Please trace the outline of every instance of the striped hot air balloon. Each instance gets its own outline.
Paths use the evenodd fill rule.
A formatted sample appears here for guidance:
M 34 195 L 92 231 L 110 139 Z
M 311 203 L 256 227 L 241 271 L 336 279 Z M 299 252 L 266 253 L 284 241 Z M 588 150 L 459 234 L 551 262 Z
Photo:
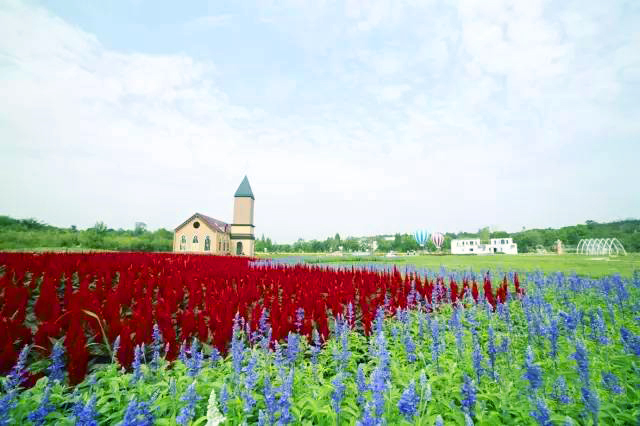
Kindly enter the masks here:
M 431 235 L 431 242 L 435 245 L 438 250 L 440 250 L 444 241 L 444 236 L 441 232 L 436 232 Z
M 425 244 L 429 238 L 430 234 L 427 230 L 419 230 L 414 233 L 414 237 L 417 243 L 423 248 Z

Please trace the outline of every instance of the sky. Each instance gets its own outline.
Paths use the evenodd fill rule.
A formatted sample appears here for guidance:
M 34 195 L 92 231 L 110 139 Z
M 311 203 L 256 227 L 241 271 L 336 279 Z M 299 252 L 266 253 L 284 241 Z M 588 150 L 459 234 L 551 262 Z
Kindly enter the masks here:
M 255 193 L 255 232 L 281 242 L 318 238 L 409 232 L 419 229 L 448 232 L 473 231 L 485 226 L 507 231 L 640 217 L 640 1 L 567 0 L 497 0 L 419 1 L 411 0 L 175 2 L 171 1 L 29 1 L 1 0 L 0 5 L 0 214 L 21 218 L 34 217 L 52 225 L 85 228 L 100 220 L 114 228 L 133 228 L 135 222 L 145 222 L 150 229 L 175 227 L 197 211 L 231 223 L 234 192 L 246 174 Z

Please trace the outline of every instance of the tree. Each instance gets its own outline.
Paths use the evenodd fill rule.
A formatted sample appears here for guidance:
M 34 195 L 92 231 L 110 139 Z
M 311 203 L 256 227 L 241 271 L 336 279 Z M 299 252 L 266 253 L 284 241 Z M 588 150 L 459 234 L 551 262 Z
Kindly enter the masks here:
M 141 222 L 136 222 L 134 226 L 134 235 L 138 235 L 137 236 L 144 234 L 147 230 L 147 226 L 145 223 Z
M 107 232 L 107 227 L 104 222 L 98 220 L 92 229 L 97 234 L 103 234 Z
M 490 228 L 488 227 L 483 227 L 485 228 L 481 228 L 478 232 L 478 239 L 479 237 L 481 243 L 489 243 L 490 235 Z

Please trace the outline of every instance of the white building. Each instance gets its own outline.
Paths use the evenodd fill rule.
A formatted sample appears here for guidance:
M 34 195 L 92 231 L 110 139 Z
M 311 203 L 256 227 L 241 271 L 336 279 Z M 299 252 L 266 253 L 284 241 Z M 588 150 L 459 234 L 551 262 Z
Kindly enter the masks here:
M 517 254 L 517 244 L 513 243 L 512 238 L 495 238 L 490 240 L 490 244 L 481 244 L 480 239 L 455 239 L 451 241 L 451 254 L 492 254 L 496 253 Z

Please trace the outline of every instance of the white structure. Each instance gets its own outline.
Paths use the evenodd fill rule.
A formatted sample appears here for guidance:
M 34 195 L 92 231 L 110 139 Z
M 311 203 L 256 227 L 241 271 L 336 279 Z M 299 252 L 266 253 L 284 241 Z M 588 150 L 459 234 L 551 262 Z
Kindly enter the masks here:
M 492 254 L 496 253 L 517 254 L 517 244 L 513 243 L 512 238 L 495 238 L 490 240 L 490 244 L 481 244 L 480 239 L 455 239 L 451 241 L 451 254 Z
M 598 238 L 596 239 L 583 239 L 579 241 L 576 251 L 577 254 L 592 255 L 605 255 L 609 256 L 614 255 L 626 255 L 626 251 L 617 238 Z

